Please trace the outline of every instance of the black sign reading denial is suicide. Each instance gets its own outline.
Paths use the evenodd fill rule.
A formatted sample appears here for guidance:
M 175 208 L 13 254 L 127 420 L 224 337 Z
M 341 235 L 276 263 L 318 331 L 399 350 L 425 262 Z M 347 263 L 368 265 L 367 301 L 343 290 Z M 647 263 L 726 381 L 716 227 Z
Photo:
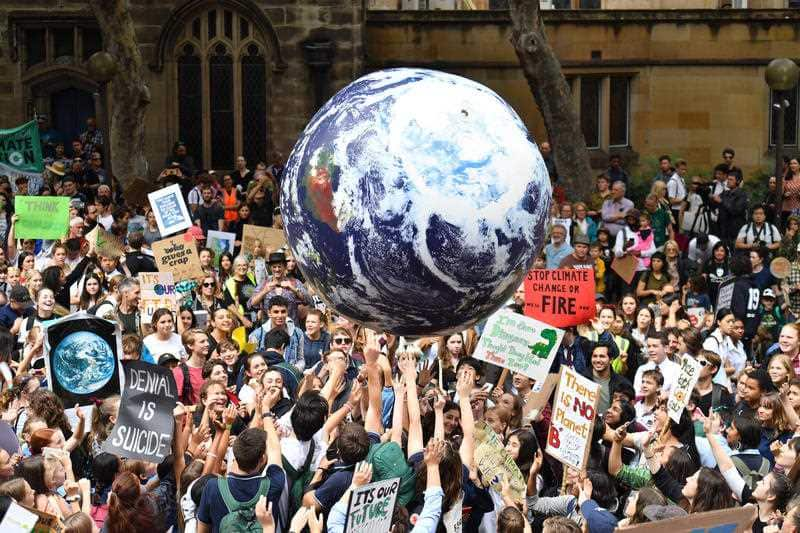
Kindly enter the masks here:
M 126 361 L 124 365 L 125 383 L 121 399 L 118 419 L 109 438 L 105 441 L 102 447 L 103 451 L 131 459 L 159 463 L 170 453 L 174 426 L 173 412 L 177 401 L 177 387 L 170 369 L 138 361 Z

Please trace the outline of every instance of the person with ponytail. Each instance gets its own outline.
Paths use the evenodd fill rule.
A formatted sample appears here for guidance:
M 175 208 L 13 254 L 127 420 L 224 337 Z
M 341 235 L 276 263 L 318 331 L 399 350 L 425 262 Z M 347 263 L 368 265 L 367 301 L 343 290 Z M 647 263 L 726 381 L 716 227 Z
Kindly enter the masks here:
M 128 472 L 123 472 L 114 480 L 111 491 L 108 497 L 108 515 L 101 533 L 154 533 L 161 530 L 158 517 L 156 516 L 154 503 L 148 493 L 142 493 L 140 482 L 135 474 Z

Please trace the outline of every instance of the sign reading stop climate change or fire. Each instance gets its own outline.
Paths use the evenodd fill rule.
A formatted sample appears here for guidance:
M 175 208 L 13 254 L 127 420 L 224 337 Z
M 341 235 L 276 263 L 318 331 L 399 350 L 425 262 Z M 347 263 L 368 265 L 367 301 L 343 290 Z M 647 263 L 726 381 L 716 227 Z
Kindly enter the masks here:
M 524 283 L 525 287 L 525 299 L 524 314 L 551 325 L 562 328 L 585 323 L 595 317 L 595 282 L 593 269 L 570 269 L 548 270 L 533 269 L 529 271 Z
M 584 470 L 588 456 L 599 394 L 599 385 L 580 375 L 566 366 L 562 366 L 560 378 L 555 398 L 547 442 L 546 452 L 567 466 L 580 470 Z

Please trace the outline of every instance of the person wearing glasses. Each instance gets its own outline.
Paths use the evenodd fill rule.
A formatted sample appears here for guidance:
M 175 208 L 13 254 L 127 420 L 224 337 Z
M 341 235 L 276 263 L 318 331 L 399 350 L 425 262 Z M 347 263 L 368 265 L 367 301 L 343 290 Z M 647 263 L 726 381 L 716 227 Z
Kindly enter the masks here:
M 248 303 L 248 308 L 268 311 L 266 307 L 273 296 L 281 296 L 287 300 L 289 316 L 295 323 L 299 323 L 298 306 L 307 304 L 311 299 L 303 283 L 297 279 L 287 277 L 287 264 L 286 255 L 282 252 L 274 252 L 269 254 L 268 265 L 271 275 L 255 289 Z
M 199 286 L 196 290 L 194 301 L 194 311 L 206 311 L 211 316 L 218 309 L 224 307 L 224 303 L 222 299 L 218 297 L 220 291 L 215 275 L 206 275 L 202 280 Z

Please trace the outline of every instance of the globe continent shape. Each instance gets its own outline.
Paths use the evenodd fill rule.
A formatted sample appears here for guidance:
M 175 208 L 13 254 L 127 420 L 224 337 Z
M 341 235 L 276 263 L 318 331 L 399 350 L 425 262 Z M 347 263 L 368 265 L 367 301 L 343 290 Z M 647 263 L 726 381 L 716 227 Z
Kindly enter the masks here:
M 52 369 L 60 385 L 66 390 L 73 394 L 90 394 L 102 388 L 112 378 L 115 368 L 115 356 L 107 342 L 94 333 L 86 331 L 78 331 L 70 334 L 63 338 L 55 348 L 53 352 Z
M 461 330 L 492 313 L 505 303 L 519 285 L 543 242 L 552 191 L 544 160 L 517 113 L 489 88 L 459 76 L 423 69 L 388 69 L 366 75 L 341 90 L 317 112 L 300 136 L 288 160 L 282 178 L 281 210 L 288 243 L 302 272 L 324 301 L 340 314 L 366 326 L 403 335 L 426 335 Z

